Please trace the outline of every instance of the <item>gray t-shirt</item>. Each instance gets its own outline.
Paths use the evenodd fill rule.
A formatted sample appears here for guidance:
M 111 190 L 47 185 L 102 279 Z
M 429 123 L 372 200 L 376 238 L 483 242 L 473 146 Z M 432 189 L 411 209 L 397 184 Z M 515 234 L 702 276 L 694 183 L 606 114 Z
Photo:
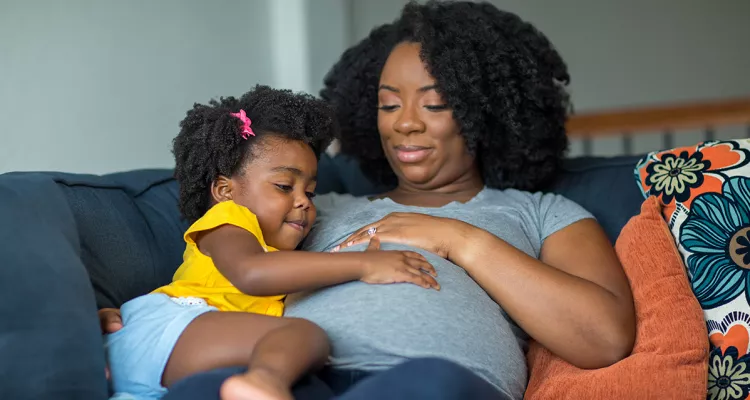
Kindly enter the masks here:
M 436 269 L 441 290 L 426 289 L 410 284 L 372 285 L 359 282 L 352 282 L 308 293 L 292 295 L 287 299 L 285 315 L 304 318 L 319 324 L 330 336 L 333 348 L 331 362 L 335 368 L 375 371 L 389 368 L 409 359 L 421 357 L 438 357 L 451 360 L 470 369 L 514 399 L 522 399 L 527 381 L 527 370 L 525 359 L 527 336 L 489 296 L 463 269 L 443 258 L 417 248 L 382 242 L 383 250 L 412 250 L 423 254 Z M 580 206 L 559 195 L 506 190 L 485 189 L 467 203 L 454 202 L 438 208 L 426 208 L 400 205 L 387 198 L 371 201 L 366 198 L 335 194 L 320 196 L 315 201 L 319 214 L 315 225 L 305 244 L 305 251 L 328 251 L 362 226 L 376 221 L 393 212 L 411 212 L 458 219 L 490 232 L 529 255 L 538 259 L 542 244 L 546 237 L 575 222 L 592 216 Z M 362 251 L 367 246 L 358 244 L 345 251 Z

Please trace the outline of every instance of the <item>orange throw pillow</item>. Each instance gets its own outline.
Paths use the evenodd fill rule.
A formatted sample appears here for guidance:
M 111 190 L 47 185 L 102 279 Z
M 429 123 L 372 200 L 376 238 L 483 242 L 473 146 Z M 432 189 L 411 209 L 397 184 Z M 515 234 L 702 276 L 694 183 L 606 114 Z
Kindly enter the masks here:
M 634 297 L 637 325 L 636 341 L 632 355 L 609 367 L 596 370 L 585 370 L 577 368 L 559 358 L 537 343 L 532 341 L 527 357 L 530 379 L 524 399 L 644 399 L 648 398 L 696 400 L 706 399 L 709 343 L 702 310 L 692 291 L 685 273 L 685 268 L 668 227 L 662 216 L 661 206 L 657 198 L 651 196 L 643 203 L 640 215 L 633 217 L 623 229 L 617 241 L 615 248 L 630 282 Z

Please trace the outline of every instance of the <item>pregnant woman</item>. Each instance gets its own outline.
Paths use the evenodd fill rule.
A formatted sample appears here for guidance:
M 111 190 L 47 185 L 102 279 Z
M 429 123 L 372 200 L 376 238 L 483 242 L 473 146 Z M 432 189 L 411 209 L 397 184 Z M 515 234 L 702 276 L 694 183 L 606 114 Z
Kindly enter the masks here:
M 361 377 L 378 375 L 410 359 L 437 357 L 464 366 L 493 386 L 503 398 L 522 399 L 527 379 L 524 351 L 531 337 L 562 358 L 582 368 L 600 368 L 611 364 L 630 354 L 634 339 L 634 312 L 630 288 L 616 256 L 602 229 L 587 211 L 561 196 L 537 192 L 555 177 L 568 143 L 564 131 L 569 99 L 564 87 L 570 79 L 564 62 L 545 36 L 515 15 L 488 4 L 468 2 L 433 2 L 407 5 L 397 21 L 374 30 L 370 36 L 346 52 L 328 75 L 322 97 L 335 106 L 342 126 L 341 151 L 357 160 L 370 179 L 393 189 L 366 197 L 332 194 L 316 198 L 319 220 L 304 245 L 308 251 L 363 251 L 372 235 L 382 241 L 382 248 L 420 251 L 437 270 L 441 291 L 427 290 L 411 285 L 375 286 L 352 282 L 287 299 L 287 316 L 306 318 L 320 325 L 330 336 L 333 348 L 330 368 L 321 376 L 337 393 L 346 393 Z

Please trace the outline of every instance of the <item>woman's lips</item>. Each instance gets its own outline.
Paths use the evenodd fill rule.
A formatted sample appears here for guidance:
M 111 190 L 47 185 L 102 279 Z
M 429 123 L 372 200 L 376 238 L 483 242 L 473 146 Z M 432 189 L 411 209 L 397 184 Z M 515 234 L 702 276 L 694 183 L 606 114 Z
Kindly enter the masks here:
M 431 148 L 412 146 L 399 146 L 395 148 L 397 157 L 400 162 L 405 163 L 418 163 L 426 159 L 432 150 Z

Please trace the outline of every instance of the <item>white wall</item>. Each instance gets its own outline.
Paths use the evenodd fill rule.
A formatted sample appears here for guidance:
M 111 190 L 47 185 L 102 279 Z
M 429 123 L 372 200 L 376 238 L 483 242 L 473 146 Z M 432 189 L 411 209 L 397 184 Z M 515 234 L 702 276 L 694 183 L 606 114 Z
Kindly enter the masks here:
M 310 0 L 307 4 L 307 35 L 305 39 L 305 44 L 309 49 L 309 70 L 310 82 L 309 91 L 314 94 L 318 94 L 323 85 L 323 77 L 346 49 L 352 44 L 351 37 L 350 12 L 351 14 L 350 0 Z
M 307 42 L 308 18 L 307 0 L 268 0 L 269 12 L 268 21 L 270 25 L 270 31 L 258 39 L 269 41 L 274 78 L 271 83 L 274 87 L 288 89 L 296 91 L 310 91 L 310 72 L 308 66 L 310 62 L 310 48 Z
M 0 173 L 15 170 L 60 170 L 74 172 L 101 173 L 139 168 L 172 166 L 171 141 L 178 131 L 178 123 L 192 104 L 222 95 L 238 95 L 257 82 L 270 83 L 274 78 L 270 56 L 268 0 L 235 1 L 231 0 L 130 0 L 0 0 Z
M 393 20 L 407 0 L 65 0 L 0 0 L 0 173 L 15 170 L 55 170 L 96 173 L 153 167 L 172 167 L 171 140 L 179 130 L 177 124 L 192 103 L 221 95 L 239 95 L 257 82 L 318 94 L 323 77 L 345 48 L 365 36 L 376 25 Z M 604 108 L 750 94 L 750 23 L 750 0 L 726 0 L 707 2 L 700 0 L 579 0 L 562 2 L 550 0 L 492 0 L 499 7 L 513 11 L 535 24 L 551 38 L 569 65 L 573 80 L 571 91 L 578 112 Z M 619 141 L 595 142 L 595 151 L 606 154 L 618 151 Z M 633 145 L 638 152 L 659 148 L 659 140 L 640 139 Z M 572 154 L 580 153 L 580 144 L 575 143 Z
M 350 32 L 352 45 L 368 35 L 371 30 L 378 25 L 385 23 L 391 22 L 398 17 L 403 6 L 408 3 L 408 0 L 378 0 L 374 1 L 366 0 L 350 0 L 351 4 L 350 19 L 351 17 L 351 28 Z

